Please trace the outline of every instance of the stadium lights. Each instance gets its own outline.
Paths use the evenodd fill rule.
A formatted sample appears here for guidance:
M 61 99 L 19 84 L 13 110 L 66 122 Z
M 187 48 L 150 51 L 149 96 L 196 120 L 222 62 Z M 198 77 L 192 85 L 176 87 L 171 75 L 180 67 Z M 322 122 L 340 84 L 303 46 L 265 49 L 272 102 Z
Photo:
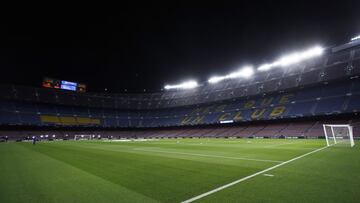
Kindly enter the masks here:
M 234 123 L 234 121 L 232 120 L 223 120 L 219 122 L 222 124 L 230 123 Z
M 167 85 L 164 87 L 166 90 L 173 89 L 190 89 L 194 88 L 198 86 L 198 83 L 195 81 L 188 81 L 180 84 L 174 85 Z
M 209 83 L 213 83 L 213 84 L 221 81 L 226 79 L 241 78 L 247 78 L 253 75 L 254 71 L 253 67 L 248 66 L 243 68 L 238 71 L 234 72 L 224 76 L 217 76 L 211 77 L 208 81 Z
M 287 55 L 282 57 L 278 60 L 272 63 L 268 64 L 261 65 L 257 70 L 262 71 L 266 71 L 274 67 L 278 67 L 280 66 L 284 67 L 290 65 L 298 63 L 304 60 L 312 58 L 318 56 L 322 55 L 322 54 L 324 50 L 323 48 L 319 46 L 315 46 L 315 47 L 309 49 L 302 52 L 298 52 Z
M 359 40 L 360 39 L 360 35 L 357 36 L 352 38 L 351 37 L 351 41 Z

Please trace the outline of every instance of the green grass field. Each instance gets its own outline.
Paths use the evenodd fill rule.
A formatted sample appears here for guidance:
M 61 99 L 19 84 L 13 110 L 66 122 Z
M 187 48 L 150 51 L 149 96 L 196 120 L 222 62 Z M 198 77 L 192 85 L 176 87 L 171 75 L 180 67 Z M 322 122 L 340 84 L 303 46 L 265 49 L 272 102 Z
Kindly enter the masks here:
M 165 139 L 156 141 L 132 142 L 74 141 L 39 142 L 35 147 L 30 143 L 0 143 L 0 202 L 8 203 L 13 202 L 126 202 L 181 202 L 258 172 L 325 146 L 325 140 L 294 140 L 260 139 Z M 200 199 L 194 202 L 360 202 L 360 142 L 354 148 L 334 146 L 316 152 L 287 163 Z

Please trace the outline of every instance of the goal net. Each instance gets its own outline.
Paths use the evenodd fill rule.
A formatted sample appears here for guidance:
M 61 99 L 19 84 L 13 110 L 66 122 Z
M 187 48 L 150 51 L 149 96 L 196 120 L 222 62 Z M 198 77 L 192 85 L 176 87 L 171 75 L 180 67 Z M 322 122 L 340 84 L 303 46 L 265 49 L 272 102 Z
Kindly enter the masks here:
M 353 147 L 355 144 L 353 136 L 353 131 L 352 126 L 346 124 L 342 125 L 323 124 L 324 132 L 327 144 L 327 146 L 334 145 L 342 145 L 349 146 Z
M 92 135 L 80 134 L 82 135 L 76 135 L 74 136 L 74 140 L 91 140 L 92 139 Z

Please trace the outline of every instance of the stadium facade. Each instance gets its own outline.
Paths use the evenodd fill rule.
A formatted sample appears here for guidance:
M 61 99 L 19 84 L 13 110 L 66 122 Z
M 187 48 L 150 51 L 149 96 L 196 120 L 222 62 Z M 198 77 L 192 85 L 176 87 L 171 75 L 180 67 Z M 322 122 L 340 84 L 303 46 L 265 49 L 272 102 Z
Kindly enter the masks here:
M 86 93 L 9 85 L 0 85 L 0 124 L 5 129 L 33 127 L 43 128 L 42 132 L 47 129 L 63 129 L 49 131 L 63 136 L 76 134 L 79 128 L 85 131 L 92 131 L 94 135 L 100 133 L 107 136 L 128 137 L 264 137 L 280 136 L 311 137 L 323 136 L 321 124 L 325 122 L 354 124 L 354 136 L 360 136 L 358 128 L 360 105 L 360 42 L 356 41 L 339 46 L 326 49 L 322 56 L 286 67 L 275 68 L 270 71 L 256 72 L 251 78 L 225 80 L 215 84 L 203 83 L 198 88 L 183 90 L 173 90 L 156 93 L 130 94 Z M 13 134 L 17 138 L 25 135 L 20 133 L 16 136 L 14 131 L 1 132 L 5 134 Z M 36 134 L 41 132 L 32 131 Z

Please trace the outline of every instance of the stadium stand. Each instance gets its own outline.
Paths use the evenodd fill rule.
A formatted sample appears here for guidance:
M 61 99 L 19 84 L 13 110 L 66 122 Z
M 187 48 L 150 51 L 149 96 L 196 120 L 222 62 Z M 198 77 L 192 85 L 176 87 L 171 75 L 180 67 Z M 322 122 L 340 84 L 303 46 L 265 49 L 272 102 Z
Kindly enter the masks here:
M 167 91 L 158 93 L 129 94 L 86 93 L 0 84 L 0 126 L 38 126 L 94 127 L 104 129 L 137 128 L 133 131 L 122 131 L 96 132 L 108 136 L 132 138 L 149 137 L 265 137 L 294 136 L 317 137 L 322 135 L 321 122 L 305 121 L 298 122 L 296 119 L 319 117 L 323 120 L 327 116 L 348 115 L 356 120 L 360 107 L 360 48 L 356 46 L 344 50 L 336 51 L 328 50 L 324 56 L 297 64 L 287 68 L 278 68 L 271 71 L 257 72 L 252 78 L 240 80 L 234 79 L 223 81 L 217 84 L 203 83 L 196 89 Z M 269 121 L 287 118 L 287 122 L 272 124 L 249 124 L 238 126 L 232 126 L 218 127 L 224 122 L 236 124 L 250 123 L 256 121 Z M 198 126 L 203 127 L 195 129 L 184 127 L 180 129 L 168 129 L 173 127 L 186 126 Z M 26 137 L 22 131 L 14 137 Z M 213 127 L 203 125 L 217 125 Z M 168 127 L 164 129 L 157 129 L 161 127 Z M 60 132 L 59 136 L 65 137 Z M 346 119 L 345 123 L 351 122 Z M 358 132 L 357 126 L 354 131 Z
M 67 129 L 63 130 L 12 130 L 0 131 L 0 138 L 6 135 L 14 139 L 31 139 L 32 136 L 36 136 L 42 139 L 73 139 L 75 135 L 91 135 L 95 139 L 103 138 L 108 139 L 132 139 L 155 138 L 159 139 L 166 138 L 178 138 L 182 137 L 187 138 L 219 138 L 223 137 L 232 138 L 238 138 L 242 137 L 251 138 L 255 138 L 259 137 L 264 138 L 274 137 L 283 138 L 287 137 L 302 138 L 314 138 L 323 137 L 323 128 L 322 124 L 327 122 L 336 123 L 350 123 L 354 128 L 354 135 L 359 136 L 360 128 L 360 120 L 336 120 L 302 121 L 290 121 L 274 124 L 270 123 L 264 124 L 251 124 L 253 123 L 237 126 L 203 126 L 200 128 L 189 127 L 175 128 L 155 128 L 143 130 L 144 129 L 102 130 L 71 130 Z

